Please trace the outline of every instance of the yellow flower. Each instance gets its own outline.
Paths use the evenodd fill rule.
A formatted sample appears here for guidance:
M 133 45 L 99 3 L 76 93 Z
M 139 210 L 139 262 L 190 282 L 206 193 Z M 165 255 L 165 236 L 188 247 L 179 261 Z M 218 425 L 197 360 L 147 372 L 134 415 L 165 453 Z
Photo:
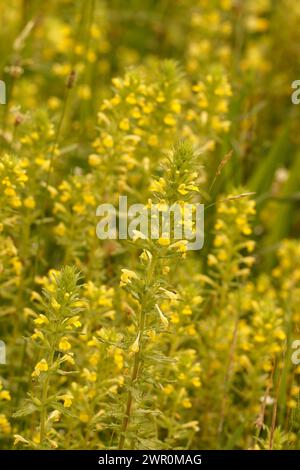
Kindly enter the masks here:
M 172 100 L 170 107 L 173 112 L 177 114 L 179 114 L 181 111 L 181 105 L 178 101 L 174 100 L 173 102 Z
M 135 109 L 134 107 L 130 113 L 130 117 L 131 116 L 136 119 L 140 119 L 141 117 L 141 113 L 139 108 L 137 107 L 135 107 Z
M 59 345 L 59 349 L 62 351 L 69 351 L 67 350 L 71 349 L 71 344 L 69 342 L 67 337 L 64 337 L 60 340 Z
M 126 98 L 125 100 L 128 104 L 135 105 L 137 102 L 135 95 L 132 93 L 130 93 Z
M 79 415 L 79 417 L 80 421 L 84 423 L 88 423 L 90 419 L 89 415 L 86 412 L 82 411 L 81 411 Z
M 168 385 L 164 386 L 163 391 L 166 395 L 170 395 L 174 390 L 174 386 L 171 384 L 166 384 Z
M 130 127 L 129 120 L 126 118 L 124 118 L 124 119 L 120 121 L 119 126 L 120 129 L 123 130 L 128 131 Z
M 217 255 L 218 260 L 219 258 L 219 261 L 226 261 L 228 259 L 228 255 L 226 251 L 222 249 L 222 251 L 221 249 Z
M 107 148 L 112 148 L 113 146 L 113 139 L 111 135 L 106 135 L 103 139 L 103 145 Z
M 94 206 L 95 204 L 95 197 L 91 194 L 86 193 L 86 194 L 83 195 L 84 202 L 89 205 Z
M 10 187 L 8 187 L 4 190 L 4 194 L 7 196 L 12 197 L 16 196 L 16 192 L 14 188 Z
M 176 313 L 172 313 L 171 316 L 171 321 L 173 324 L 177 324 L 180 323 L 180 319 L 178 314 Z
M 294 396 L 298 396 L 300 391 L 300 387 L 296 385 L 293 385 L 291 389 L 291 395 Z
M 122 352 L 122 350 L 118 349 L 116 349 L 114 353 L 114 361 L 118 369 L 122 369 L 124 364 L 124 360 Z
M 74 212 L 80 215 L 84 214 L 85 212 L 85 207 L 84 205 L 80 203 L 76 203 L 73 207 Z
M 165 179 L 161 178 L 158 180 L 153 180 L 151 183 L 150 187 L 150 191 L 155 192 L 163 192 L 166 186 L 166 182 Z
M 149 145 L 154 147 L 158 145 L 158 140 L 157 136 L 153 134 L 154 135 L 150 135 L 147 142 L 148 142 Z
M 254 337 L 254 341 L 258 343 L 262 343 L 266 341 L 265 335 L 264 337 L 262 334 L 256 334 Z
M 120 286 L 124 286 L 131 283 L 132 281 L 132 279 L 138 279 L 138 277 L 136 273 L 134 271 L 130 270 L 124 268 L 124 269 L 121 270 L 122 274 L 121 275 Z
M 92 354 L 89 358 L 89 362 L 92 366 L 96 366 L 98 364 L 99 360 L 99 353 L 96 353 Z
M 253 240 L 249 240 L 247 241 L 246 241 L 245 245 L 248 252 L 250 253 L 254 251 L 255 246 L 255 242 Z
M 192 383 L 195 388 L 197 388 L 201 387 L 201 382 L 199 377 L 196 377 L 192 379 Z
M 187 252 L 187 248 L 188 242 L 187 240 L 180 240 L 176 242 L 171 244 L 169 248 L 171 249 L 175 249 L 176 252 L 181 253 L 185 253 Z
M 70 394 L 64 394 L 63 396 L 62 394 L 59 398 L 63 400 L 63 406 L 66 408 L 70 408 L 72 404 L 73 396 Z
M 189 325 L 186 327 L 186 331 L 187 335 L 191 336 L 195 336 L 196 334 L 197 333 L 194 325 Z
M 11 262 L 14 268 L 17 275 L 21 275 L 20 274 L 22 270 L 22 265 L 19 259 L 15 257 L 11 260 Z
M 214 245 L 215 247 L 219 247 L 223 245 L 226 241 L 226 238 L 225 237 L 221 235 L 217 235 L 214 240 Z
M 191 310 L 190 306 L 185 306 L 182 311 L 182 314 L 185 315 L 189 316 L 192 315 L 192 308 Z
M 44 336 L 42 332 L 39 330 L 35 329 L 34 332 L 35 330 L 34 334 L 31 335 L 32 340 L 41 339 L 42 341 L 44 340 Z
M 13 207 L 17 208 L 21 206 L 21 199 L 19 197 L 16 197 L 12 198 L 10 202 Z
M 286 335 L 284 331 L 282 330 L 278 330 L 274 332 L 275 339 L 276 338 L 277 338 L 282 341 L 284 341 L 286 339 Z
M 1 433 L 8 435 L 11 431 L 11 426 L 9 422 L 4 414 L 0 414 L 0 429 Z
M 1 390 L 3 391 L 0 391 L 0 400 L 5 400 L 9 401 L 11 400 L 11 396 L 9 391 L 5 390 Z
M 182 400 L 182 406 L 187 409 L 191 408 L 192 406 L 192 404 L 189 398 L 186 398 Z
M 68 321 L 69 322 L 67 322 L 69 326 L 74 326 L 75 328 L 79 328 L 81 326 L 81 322 L 79 320 L 79 316 L 73 316 L 75 317 L 71 317 Z
M 55 96 L 51 96 L 48 100 L 47 102 L 48 106 L 51 110 L 57 110 L 59 107 L 61 102 L 59 98 Z
M 172 127 L 176 125 L 176 120 L 171 114 L 167 114 L 164 118 L 164 123 L 167 125 Z
M 60 222 L 57 226 L 55 226 L 53 230 L 56 235 L 60 236 L 64 236 L 65 232 L 66 232 L 66 228 L 64 224 L 65 223 Z
M 37 317 L 39 318 L 34 319 L 34 323 L 37 325 L 39 325 L 48 324 L 49 322 L 48 318 L 45 315 L 41 314 Z
M 208 254 L 208 266 L 214 266 L 218 264 L 218 261 L 216 257 L 212 254 Z
M 41 372 L 45 372 L 48 371 L 48 364 L 46 360 L 44 359 L 40 360 L 35 366 L 34 372 L 30 375 L 32 375 L 32 377 L 37 377 L 39 376 Z
M 166 99 L 164 95 L 160 92 L 157 96 L 156 99 L 156 100 L 158 103 L 162 103 L 166 101 Z
M 183 195 L 189 194 L 188 193 L 188 189 L 187 191 L 186 186 L 183 182 L 178 188 L 178 192 Z
M 251 32 L 265 32 L 269 27 L 269 22 L 267 19 L 254 16 L 255 15 L 252 15 L 247 18 L 246 25 L 247 29 Z
M 99 155 L 95 154 L 91 154 L 90 156 L 89 154 L 88 161 L 90 166 L 95 167 L 99 166 L 101 162 L 101 157 Z
M 65 354 L 61 359 L 62 362 L 66 362 L 72 365 L 76 364 L 75 363 L 72 353 L 68 353 L 70 354 Z
M 298 404 L 296 400 L 292 399 L 291 399 L 287 401 L 287 407 L 290 408 L 294 409 L 297 408 Z
M 82 375 L 88 382 L 92 382 L 93 383 L 97 381 L 97 376 L 96 372 L 92 371 L 92 372 L 85 368 L 82 374 Z
M 55 298 L 54 297 L 51 301 L 51 305 L 53 309 L 57 311 L 58 310 L 60 309 L 61 305 L 57 302 Z
M 170 244 L 170 238 L 167 237 L 167 236 L 163 236 L 158 239 L 158 243 L 162 246 L 169 246 Z
M 37 432 L 36 431 L 33 435 L 32 439 L 35 444 L 40 444 L 40 434 Z
M 35 208 L 36 204 L 35 205 L 35 201 L 33 197 L 27 197 L 24 201 L 24 206 L 27 208 L 31 209 Z
M 150 103 L 146 104 L 143 108 L 143 112 L 146 114 L 149 114 L 153 112 L 154 108 L 152 104 Z

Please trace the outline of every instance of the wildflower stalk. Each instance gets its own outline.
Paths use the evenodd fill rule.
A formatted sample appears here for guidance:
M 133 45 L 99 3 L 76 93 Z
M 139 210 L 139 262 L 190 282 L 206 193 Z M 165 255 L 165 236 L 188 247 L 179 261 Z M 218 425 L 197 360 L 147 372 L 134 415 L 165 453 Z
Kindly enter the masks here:
M 37 351 L 45 351 L 44 357 L 37 357 L 38 361 L 35 365 L 31 376 L 35 385 L 36 390 L 29 394 L 29 399 L 25 400 L 24 404 L 13 416 L 21 417 L 29 413 L 37 412 L 39 416 L 39 441 L 32 439 L 27 441 L 27 445 L 35 448 L 38 441 L 41 448 L 56 448 L 57 444 L 51 437 L 51 416 L 48 412 L 52 409 L 58 415 L 65 413 L 65 408 L 71 407 L 73 395 L 65 392 L 64 388 L 62 394 L 57 390 L 50 400 L 49 390 L 55 378 L 61 375 L 66 375 L 73 371 L 63 369 L 75 363 L 71 347 L 71 342 L 75 329 L 81 326 L 78 313 L 82 310 L 83 301 L 79 298 L 80 286 L 78 286 L 79 274 L 73 267 L 66 266 L 60 271 L 52 271 L 48 278 L 43 278 L 43 298 L 38 292 L 33 292 L 33 297 L 37 302 L 35 307 L 43 313 L 35 314 L 34 322 L 35 326 L 34 333 L 31 337 L 31 346 L 37 345 Z
M 174 229 L 166 233 L 164 224 L 157 236 L 159 237 L 157 241 L 149 240 L 147 236 L 140 232 L 143 251 L 140 258 L 146 263 L 140 276 L 131 270 L 122 269 L 121 284 L 134 298 L 138 299 L 140 314 L 137 324 L 136 338 L 130 349 L 134 353 L 134 357 L 127 395 L 125 410 L 121 426 L 118 449 L 123 450 L 126 436 L 131 417 L 134 397 L 133 389 L 140 376 L 142 355 L 148 358 L 151 364 L 151 357 L 143 352 L 145 340 L 145 330 L 151 325 L 154 334 L 161 332 L 161 328 L 168 328 L 168 321 L 158 305 L 163 299 L 176 294 L 162 288 L 169 277 L 170 267 L 165 264 L 172 260 L 172 266 L 176 266 L 176 260 L 186 257 L 187 240 L 177 240 L 174 236 Z M 199 188 L 194 183 L 199 173 L 195 172 L 196 156 L 191 145 L 185 142 L 179 142 L 167 157 L 165 163 L 164 168 L 166 179 L 162 178 L 153 182 L 151 189 L 155 198 L 158 202 L 161 211 L 166 210 L 166 206 L 170 207 L 175 203 L 188 201 Z M 146 318 L 149 317 L 149 326 Z M 140 239 L 139 235 L 136 241 Z
M 133 399 L 131 388 L 134 383 L 138 378 L 139 371 L 142 352 L 143 342 L 144 328 L 145 330 L 146 315 L 145 302 L 142 301 L 142 305 L 141 310 L 140 317 L 138 334 L 139 342 L 139 349 L 135 355 L 132 371 L 130 387 L 128 394 L 126 408 L 122 423 L 120 436 L 118 449 L 121 450 L 123 449 L 125 441 L 125 435 L 129 424 L 131 412 L 132 407 Z M 148 294 L 148 290 L 151 285 L 152 281 L 153 275 L 155 271 L 157 260 L 156 256 L 154 255 L 151 260 L 146 282 L 144 298 L 143 300 L 146 300 Z

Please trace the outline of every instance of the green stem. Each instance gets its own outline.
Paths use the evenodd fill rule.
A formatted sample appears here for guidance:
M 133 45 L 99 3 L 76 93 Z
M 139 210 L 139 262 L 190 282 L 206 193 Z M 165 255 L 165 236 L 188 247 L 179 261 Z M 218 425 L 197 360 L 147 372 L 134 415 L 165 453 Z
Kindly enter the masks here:
M 47 403 L 48 393 L 48 387 L 49 385 L 50 373 L 48 369 L 47 375 L 44 381 L 42 386 L 41 397 L 41 401 L 40 424 L 40 446 L 43 447 L 43 445 L 45 437 L 45 424 L 47 408 L 46 401 Z M 53 362 L 54 355 L 55 351 L 56 338 L 56 334 L 55 333 L 49 357 L 49 369 L 50 369 Z
M 47 399 L 48 392 L 49 376 L 47 376 L 43 384 L 42 388 L 41 399 L 41 403 L 40 424 L 40 445 L 43 446 L 44 439 L 45 433 L 45 428 L 46 408 L 45 403 Z
M 142 354 L 143 338 L 145 326 L 146 316 L 146 310 L 143 305 L 148 293 L 152 280 L 153 275 L 155 271 L 156 264 L 156 260 L 153 255 L 150 265 L 147 276 L 145 290 L 145 295 L 142 304 L 139 326 L 139 349 L 134 358 L 134 362 L 132 371 L 130 383 L 130 387 L 127 398 L 126 408 L 122 423 L 118 448 L 121 451 L 124 447 L 125 440 L 125 436 L 130 420 L 131 414 L 133 401 L 133 397 L 131 389 L 137 379 L 139 374 L 141 358 Z
M 145 325 L 145 319 L 146 315 L 144 310 L 142 310 L 140 319 L 139 330 L 140 345 L 139 350 L 135 355 L 131 378 L 130 387 L 132 387 L 137 379 L 140 366 L 141 353 L 142 345 L 143 334 Z M 123 449 L 125 441 L 125 434 L 127 430 L 129 424 L 131 413 L 133 398 L 131 390 L 129 390 L 127 400 L 126 409 L 121 428 L 121 433 L 119 443 L 119 450 Z

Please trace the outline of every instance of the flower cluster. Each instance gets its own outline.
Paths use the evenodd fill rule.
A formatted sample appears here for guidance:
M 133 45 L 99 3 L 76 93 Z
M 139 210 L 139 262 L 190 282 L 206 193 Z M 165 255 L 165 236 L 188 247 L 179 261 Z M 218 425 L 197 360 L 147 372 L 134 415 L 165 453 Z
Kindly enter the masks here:
M 61 414 L 72 405 L 73 396 L 69 390 L 67 381 L 63 379 L 72 373 L 72 368 L 75 364 L 74 355 L 72 348 L 73 336 L 77 329 L 81 327 L 80 314 L 85 304 L 79 296 L 80 289 L 78 285 L 79 276 L 73 268 L 67 266 L 59 272 L 51 271 L 48 277 L 36 280 L 44 287 L 42 297 L 38 292 L 33 291 L 31 297 L 36 311 L 32 310 L 34 333 L 30 336 L 34 351 L 33 355 L 36 359 L 31 376 L 33 384 L 33 390 L 29 393 L 29 398 L 14 416 L 18 417 L 39 412 L 39 424 L 35 436 L 26 439 L 28 445 L 34 446 L 39 445 L 43 447 L 58 447 L 54 438 L 57 432 L 52 426 L 54 422 L 59 421 Z M 61 385 L 61 390 L 57 389 L 55 395 L 49 395 L 49 387 L 55 378 Z
M 45 2 L 11 0 L 1 3 L 1 28 L 0 32 L 1 80 L 6 84 L 6 104 L 0 106 L 0 345 L 6 345 L 6 364 L 0 363 L 0 448 L 63 449 L 217 449 L 300 449 L 299 394 L 300 390 L 299 339 L 300 300 L 299 125 L 298 109 L 290 100 L 292 82 L 300 77 L 298 54 L 300 7 L 294 0 L 188 0 L 173 2 L 87 0 L 83 2 L 52 0 Z M 98 207 L 105 203 L 117 207 L 121 196 L 127 196 L 128 208 L 137 203 L 145 208 L 144 218 L 127 217 L 134 227 L 126 239 L 97 239 Z M 197 211 L 205 216 L 203 249 L 191 249 L 191 234 L 198 236 Z M 124 214 L 120 207 L 115 211 L 117 228 Z

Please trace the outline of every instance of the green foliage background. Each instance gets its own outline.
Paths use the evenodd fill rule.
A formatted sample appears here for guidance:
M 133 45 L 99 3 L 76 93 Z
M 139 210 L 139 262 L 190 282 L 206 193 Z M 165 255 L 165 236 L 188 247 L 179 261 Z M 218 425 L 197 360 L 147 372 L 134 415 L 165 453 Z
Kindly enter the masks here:
M 292 82 L 300 77 L 300 5 L 292 0 L 85 0 L 10 0 L 0 0 L 0 79 L 6 83 L 7 104 L 0 107 L 0 337 L 7 346 L 7 365 L 0 365 L 0 448 L 81 448 L 268 449 L 299 448 L 299 365 L 292 362 L 294 340 L 299 339 L 300 299 L 299 184 L 300 180 L 299 107 L 291 103 Z M 174 240 L 99 241 L 96 236 L 96 207 L 103 202 L 117 204 L 119 195 L 127 195 L 130 203 L 167 203 L 190 201 L 205 203 L 205 243 L 202 251 L 186 253 L 184 241 L 176 245 Z

